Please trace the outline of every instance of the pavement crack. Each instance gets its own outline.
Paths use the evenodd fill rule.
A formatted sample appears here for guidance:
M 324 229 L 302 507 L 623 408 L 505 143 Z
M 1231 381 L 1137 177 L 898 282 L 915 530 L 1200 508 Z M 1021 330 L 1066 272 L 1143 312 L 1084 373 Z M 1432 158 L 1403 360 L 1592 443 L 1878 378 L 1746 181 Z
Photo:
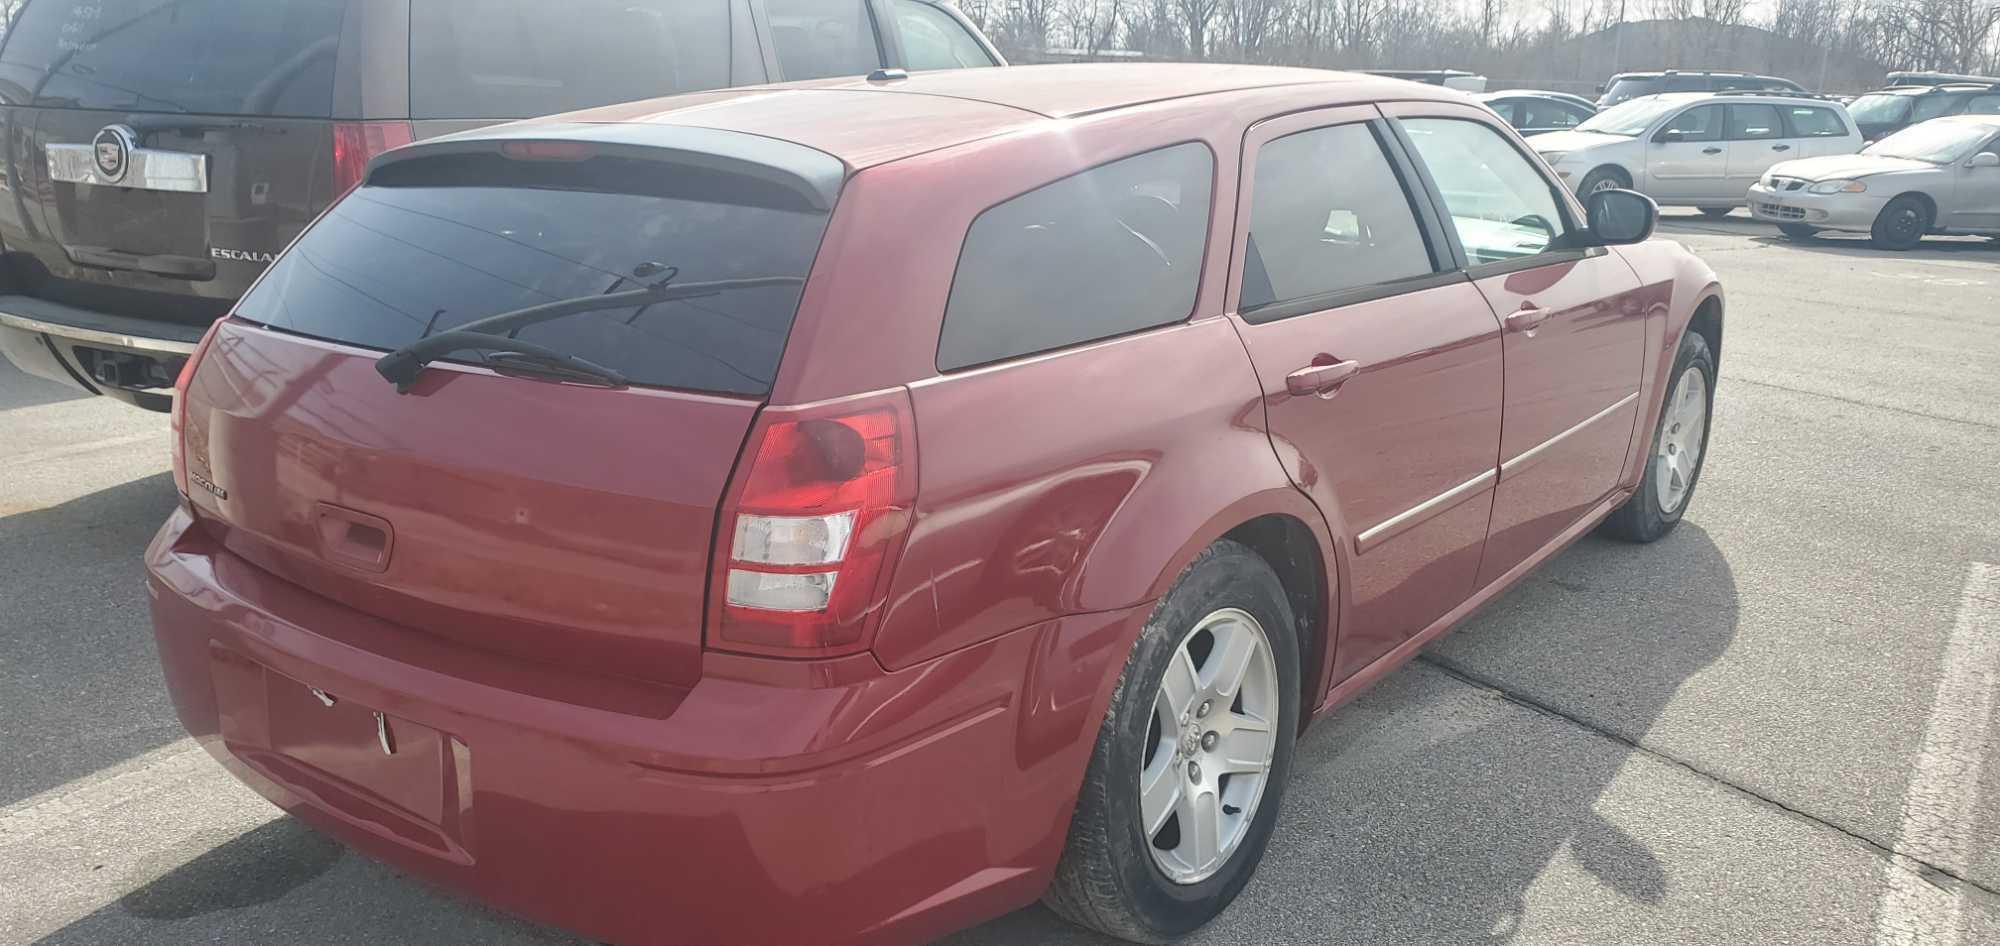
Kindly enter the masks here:
M 1881 410 L 1938 421 L 1977 427 L 1989 430 L 2000 430 L 2000 424 L 1977 420 L 1947 416 L 1874 402 L 1839 396 L 1821 391 L 1792 387 L 1764 381 L 1754 380 L 1735 375 L 1725 375 L 1722 379 L 1730 382 L 1783 391 L 1796 394 L 1827 399 L 1856 406 Z
M 1657 749 L 1531 696 L 1513 690 L 1497 680 L 1490 679 L 1429 651 L 1418 653 L 1416 660 L 1432 666 L 1465 684 L 1494 693 L 1510 702 L 1536 713 L 1566 722 L 1597 736 L 1676 767 L 1710 782 L 1806 822 L 1837 832 L 1872 849 L 1886 859 L 1902 858 L 1919 867 L 1928 880 L 1930 875 L 1949 877 L 1957 884 L 2000 898 L 2000 890 L 1912 854 L 1900 851 L 1856 831 L 1729 780 L 1681 758 Z

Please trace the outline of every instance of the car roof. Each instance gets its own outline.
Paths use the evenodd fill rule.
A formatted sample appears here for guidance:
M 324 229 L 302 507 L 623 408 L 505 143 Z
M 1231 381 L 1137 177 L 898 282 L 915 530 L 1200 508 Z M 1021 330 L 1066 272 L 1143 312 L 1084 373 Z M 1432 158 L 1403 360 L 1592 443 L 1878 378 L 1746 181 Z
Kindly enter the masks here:
M 511 128 L 548 123 L 600 122 L 708 127 L 787 140 L 826 152 L 857 169 L 1049 122 L 1140 105 L 1285 86 L 1323 85 L 1340 87 L 1327 103 L 1399 99 L 1466 101 L 1462 93 L 1434 86 L 1375 76 L 1314 69 L 1265 66 L 1163 63 L 1159 64 L 1062 64 L 921 72 L 894 79 L 846 78 L 728 89 L 623 104 L 515 123 Z
M 1662 71 L 1643 71 L 1618 73 L 1611 79 L 1632 78 L 1662 77 L 1673 75 L 1773 79 L 1782 78 L 1764 74 L 1729 71 L 1697 70 L 1666 70 Z
M 1768 92 L 1762 91 L 1752 92 L 1730 91 L 1726 92 L 1706 91 L 1661 93 L 1637 97 L 1627 101 L 1641 101 L 1651 99 L 1673 102 L 1686 102 L 1709 101 L 1723 103 L 1762 104 L 1793 103 L 1809 102 L 1827 105 L 1840 105 L 1837 101 L 1809 94 L 1804 95 L 1779 91 Z
M 1989 128 L 2000 129 L 2000 115 L 1990 114 L 1967 114 L 1961 115 L 1947 116 L 1929 120 L 1929 121 L 1979 125 L 1985 126 Z M 1918 124 L 1928 124 L 1928 121 Z

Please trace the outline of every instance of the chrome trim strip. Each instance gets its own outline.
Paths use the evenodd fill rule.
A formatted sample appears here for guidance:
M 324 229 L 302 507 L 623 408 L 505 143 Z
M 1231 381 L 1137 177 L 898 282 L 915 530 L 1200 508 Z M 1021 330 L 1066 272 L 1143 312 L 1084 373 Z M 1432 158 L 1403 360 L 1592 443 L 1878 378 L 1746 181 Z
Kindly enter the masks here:
M 1378 539 L 1384 539 L 1406 527 L 1414 525 L 1451 506 L 1470 495 L 1491 485 L 1496 477 L 1496 472 L 1489 468 L 1477 476 L 1361 532 L 1357 537 L 1357 548 L 1364 548 L 1371 545 Z
M 202 154 L 135 147 L 128 152 L 126 173 L 117 182 L 105 179 L 97 166 L 94 144 L 50 144 L 45 147 L 50 179 L 70 183 L 158 191 L 205 193 L 209 190 L 207 156 Z
M 1501 463 L 1500 472 L 1503 477 L 1523 469 L 1550 448 L 1594 423 L 1610 415 L 1636 400 L 1639 393 L 1635 391 L 1616 402 L 1580 422 L 1509 460 Z
M 197 344 L 191 343 L 126 335 L 58 324 L 0 311 L 0 325 L 25 331 L 35 332 L 83 342 L 112 345 L 137 350 L 182 355 L 192 355 Z

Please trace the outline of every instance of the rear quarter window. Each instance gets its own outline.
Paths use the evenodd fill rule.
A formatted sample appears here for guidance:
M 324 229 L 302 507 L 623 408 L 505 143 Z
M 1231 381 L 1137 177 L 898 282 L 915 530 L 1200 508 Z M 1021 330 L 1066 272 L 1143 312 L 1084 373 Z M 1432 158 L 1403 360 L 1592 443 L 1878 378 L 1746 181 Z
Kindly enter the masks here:
M 384 351 L 486 316 L 562 299 L 640 288 L 674 269 L 673 286 L 780 276 L 785 284 L 728 289 L 693 298 L 567 316 L 521 328 L 517 337 L 614 368 L 638 384 L 745 395 L 767 394 L 829 216 L 789 190 L 741 176 L 632 158 L 599 157 L 579 162 L 515 162 L 492 154 L 413 160 L 385 168 L 333 207 L 283 255 L 236 308 L 242 318 L 300 334 Z
M 513 0 L 417 0 L 411 11 L 411 110 L 415 118 L 521 118 L 728 86 L 731 39 L 729 0 L 564 0 L 560 3 Z
M 18 14 L 0 56 L 0 97 L 9 103 L 106 110 L 324 118 L 331 114 L 334 67 L 348 0 L 36 0 Z
M 1184 320 L 1192 313 L 1208 231 L 1214 163 L 1206 145 L 1189 143 L 1156 150 L 1082 171 L 989 208 L 974 220 L 964 241 L 945 312 L 937 360 L 939 369 L 948 371 L 1120 335 Z
M 1848 134 L 1847 125 L 1833 109 L 1814 107 L 1791 107 L 1786 109 L 1785 114 L 1791 137 L 1839 137 Z

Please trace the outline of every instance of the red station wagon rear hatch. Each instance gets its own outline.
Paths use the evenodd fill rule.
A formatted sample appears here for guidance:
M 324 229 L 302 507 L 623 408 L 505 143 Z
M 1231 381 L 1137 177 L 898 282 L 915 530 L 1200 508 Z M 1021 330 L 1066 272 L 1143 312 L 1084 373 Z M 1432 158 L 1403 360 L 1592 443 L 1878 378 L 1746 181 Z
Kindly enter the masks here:
M 377 162 L 365 185 L 339 203 L 273 266 L 215 334 L 189 383 L 183 445 L 199 520 L 233 552 L 275 574 L 360 610 L 417 631 L 590 672 L 686 685 L 698 678 L 707 574 L 717 507 L 754 416 L 766 396 L 845 169 L 835 158 L 803 146 L 731 132 L 658 126 L 570 125 L 497 130 L 424 143 Z M 564 316 L 518 329 L 518 338 L 618 370 L 632 385 L 613 388 L 499 374 L 465 351 L 430 365 L 404 395 L 375 370 L 384 352 L 477 319 L 557 300 L 629 290 L 670 278 L 675 286 L 750 280 L 693 297 Z

